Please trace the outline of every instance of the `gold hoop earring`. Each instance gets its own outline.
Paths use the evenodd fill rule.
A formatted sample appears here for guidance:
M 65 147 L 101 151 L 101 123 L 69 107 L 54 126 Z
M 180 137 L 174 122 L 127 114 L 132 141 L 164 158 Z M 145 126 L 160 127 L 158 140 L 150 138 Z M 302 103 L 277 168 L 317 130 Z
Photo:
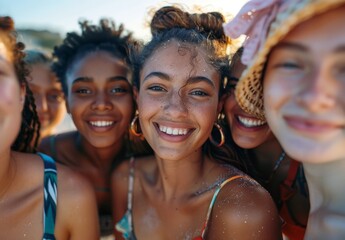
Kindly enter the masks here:
M 142 137 L 142 133 L 138 133 L 137 131 L 138 129 L 139 121 L 136 125 L 137 120 L 139 120 L 139 114 L 137 110 L 135 114 L 135 115 L 132 121 L 131 122 L 130 126 L 130 130 L 133 135 L 138 137 Z
M 213 139 L 212 134 L 212 132 L 209 138 L 210 142 L 217 147 L 221 147 L 225 142 L 225 138 L 223 130 L 221 126 L 216 122 L 214 124 L 218 130 L 220 134 L 220 138 L 221 138 L 219 143 L 218 143 Z

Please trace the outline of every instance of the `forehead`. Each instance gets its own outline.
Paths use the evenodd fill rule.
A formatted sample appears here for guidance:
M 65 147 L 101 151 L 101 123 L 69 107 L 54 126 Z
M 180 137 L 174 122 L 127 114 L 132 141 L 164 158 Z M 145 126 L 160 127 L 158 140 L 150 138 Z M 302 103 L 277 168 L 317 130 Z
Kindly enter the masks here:
M 147 59 L 143 67 L 143 72 L 148 71 L 163 71 L 167 72 L 171 71 L 175 71 L 175 75 L 176 74 L 188 72 L 190 74 L 196 73 L 201 71 L 205 74 L 216 72 L 216 69 L 212 65 L 207 62 L 207 57 L 205 51 L 201 47 L 191 44 L 185 43 L 181 43 L 175 40 L 173 40 L 163 44 L 155 50 L 151 56 Z M 176 71 L 177 69 L 180 71 Z
M 345 3 L 344 5 L 315 16 L 308 20 L 300 24 L 291 31 L 289 33 L 284 39 L 283 42 L 286 41 L 298 42 L 304 44 L 309 50 L 314 51 L 321 53 L 332 50 L 333 51 L 340 46 L 344 46 L 345 40 L 345 33 L 344 29 L 345 17 Z
M 123 71 L 127 72 L 129 69 L 127 65 L 123 60 L 119 59 L 111 54 L 107 52 L 103 51 L 95 51 L 97 52 L 92 52 L 79 59 L 76 59 L 72 65 L 71 63 L 71 66 L 68 72 L 71 73 L 75 73 L 81 71 L 85 71 L 91 73 L 96 72 L 101 73 L 105 71 L 110 69 L 116 71 Z

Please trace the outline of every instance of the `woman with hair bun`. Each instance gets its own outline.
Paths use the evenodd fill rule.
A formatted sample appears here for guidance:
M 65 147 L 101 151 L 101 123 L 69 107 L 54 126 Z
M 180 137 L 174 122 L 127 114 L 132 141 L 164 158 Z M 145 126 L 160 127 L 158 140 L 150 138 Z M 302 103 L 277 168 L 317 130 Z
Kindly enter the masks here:
M 138 114 L 132 124 L 132 130 L 143 135 L 154 151 L 154 155 L 142 158 L 132 158 L 127 162 L 122 163 L 113 173 L 112 180 L 113 207 L 116 239 L 255 239 L 276 240 L 282 238 L 278 214 L 270 195 L 257 183 L 234 166 L 241 166 L 241 162 L 235 161 L 222 146 L 224 139 L 223 131 L 217 121 L 217 117 L 223 105 L 223 83 L 228 75 L 229 66 L 226 50 L 230 41 L 224 34 L 222 27 L 224 17 L 218 12 L 195 14 L 191 14 L 176 7 L 163 7 L 156 12 L 151 23 L 152 40 L 145 45 L 134 57 L 134 93 L 138 107 Z
M 24 45 L 16 40 L 16 35 L 14 31 L 14 23 L 10 17 L 0 17 L 0 144 L 0 239 L 27 239 L 32 240 L 43 239 L 47 240 L 84 239 L 95 240 L 99 238 L 98 221 L 95 198 L 91 186 L 80 176 L 74 173 L 65 167 L 55 163 L 49 156 L 39 153 L 35 154 L 35 149 L 38 141 L 40 124 L 35 108 L 33 95 L 28 85 L 27 78 L 29 72 L 23 59 L 25 54 L 23 53 Z

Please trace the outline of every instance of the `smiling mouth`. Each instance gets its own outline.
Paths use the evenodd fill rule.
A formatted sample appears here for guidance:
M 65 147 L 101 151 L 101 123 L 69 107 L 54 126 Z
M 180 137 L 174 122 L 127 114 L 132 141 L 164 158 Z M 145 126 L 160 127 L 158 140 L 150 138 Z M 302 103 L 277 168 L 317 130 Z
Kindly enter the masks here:
M 189 131 L 189 129 L 183 128 L 175 128 L 164 126 L 159 125 L 159 130 L 164 133 L 169 135 L 178 136 L 182 136 L 187 135 L 187 134 Z
M 107 127 L 111 126 L 116 122 L 112 121 L 89 121 L 89 125 L 90 124 L 95 127 Z
M 238 121 L 244 126 L 249 128 L 262 126 L 266 124 L 266 121 L 264 121 L 257 119 L 249 118 L 241 116 L 237 116 Z

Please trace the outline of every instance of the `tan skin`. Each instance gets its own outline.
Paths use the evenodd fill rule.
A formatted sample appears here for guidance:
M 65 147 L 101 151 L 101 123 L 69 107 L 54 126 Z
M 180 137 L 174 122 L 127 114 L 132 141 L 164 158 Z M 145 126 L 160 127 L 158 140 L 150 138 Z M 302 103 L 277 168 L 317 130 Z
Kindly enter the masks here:
M 265 101 L 265 110 L 270 127 L 289 154 L 303 163 L 310 193 L 310 200 L 311 206 L 305 239 L 343 239 L 345 235 L 344 227 L 345 221 L 345 199 L 343 181 L 344 183 L 345 153 L 344 147 L 345 141 L 345 118 L 344 111 L 345 99 L 344 95 L 345 85 L 345 56 L 344 52 L 345 36 L 344 31 L 339 31 L 342 27 L 345 20 L 345 5 L 342 6 L 311 18 L 292 29 L 280 43 L 273 49 L 268 62 L 264 80 L 264 100 L 271 99 L 271 101 Z M 331 35 L 333 40 L 328 40 Z
M 241 109 L 236 100 L 234 94 L 233 89 L 231 89 L 224 103 L 224 112 L 229 125 L 233 140 L 240 147 L 248 150 L 250 155 L 253 156 L 250 160 L 258 173 L 263 179 L 268 179 L 271 174 L 275 164 L 283 151 L 281 146 L 270 130 L 266 121 L 259 124 L 246 125 L 238 119 L 240 118 L 255 121 L 260 121 L 260 120 Z M 287 202 L 288 207 L 291 215 L 297 223 L 303 226 L 307 225 L 309 209 L 309 199 L 304 196 L 301 192 L 297 192 Z M 281 199 L 280 190 L 280 185 L 287 177 L 290 165 L 291 159 L 289 156 L 285 156 L 283 161 L 268 183 L 262 183 L 265 188 L 269 191 L 278 206 Z M 241 75 L 245 68 L 245 67 L 239 60 L 233 65 L 232 72 L 232 76 L 238 79 Z M 235 85 L 237 84 L 236 80 L 229 83 Z
M 42 239 L 43 235 L 43 209 L 44 199 L 43 184 L 44 168 L 42 159 L 38 155 L 27 153 L 21 153 L 10 150 L 20 128 L 21 117 L 25 96 L 25 88 L 20 86 L 16 77 L 12 61 L 4 48 L 0 49 L 0 65 L 1 73 L 0 88 L 0 128 L 1 134 L 0 161 L 1 166 L 0 171 L 0 239 L 7 239 L 11 240 L 20 239 Z M 93 193 L 92 187 L 78 174 L 74 173 L 57 163 L 58 181 L 58 185 L 57 212 L 55 228 L 55 236 L 57 240 L 75 239 L 99 239 L 98 218 L 96 207 L 96 200 Z
M 202 153 L 201 147 L 209 136 L 222 104 L 219 100 L 218 93 L 220 78 L 216 70 L 205 61 L 202 49 L 196 48 L 198 55 L 192 68 L 190 61 L 190 53 L 182 54 L 178 53 L 178 43 L 172 39 L 164 48 L 158 48 L 145 63 L 140 75 L 140 90 L 135 91 L 139 111 L 140 125 L 146 139 L 154 150 L 155 155 L 135 160 L 135 170 L 133 200 L 133 224 L 137 239 L 191 239 L 201 234 L 203 224 L 206 219 L 206 213 L 215 189 L 215 184 L 223 181 L 228 178 L 242 173 L 230 166 L 221 165 Z M 245 177 L 232 181 L 223 187 L 215 203 L 205 237 L 210 239 L 281 239 L 280 222 L 275 206 L 269 195 L 263 188 L 253 181 Z M 115 222 L 119 221 L 123 216 L 127 208 L 129 162 L 124 162 L 114 172 L 112 177 L 113 209 Z M 182 131 L 179 135 L 168 134 L 166 129 L 178 129 Z M 122 234 L 115 231 L 116 239 L 123 239 Z
M 128 128 L 133 112 L 133 98 L 130 84 L 128 82 L 129 71 L 127 66 L 121 61 L 106 52 L 101 51 L 86 55 L 85 57 L 77 61 L 67 74 L 68 78 L 69 93 L 67 97 L 67 106 L 78 131 L 61 134 L 56 137 L 56 154 L 57 161 L 61 162 L 70 168 L 80 173 L 93 185 L 96 195 L 98 207 L 100 214 L 106 214 L 110 215 L 110 175 L 117 157 L 122 149 L 124 137 Z M 51 152 L 49 139 L 45 139 L 39 147 L 48 154 L 52 154 Z M 107 124 L 110 126 L 101 126 Z M 104 224 L 113 224 L 108 222 Z
M 36 108 L 40 121 L 41 125 L 40 136 L 41 139 L 55 133 L 55 129 L 62 120 L 66 112 L 66 108 L 61 85 L 57 80 L 55 76 L 51 70 L 49 64 L 42 63 L 38 63 L 30 66 L 31 70 L 29 80 L 29 86 L 33 93 L 35 100 Z

